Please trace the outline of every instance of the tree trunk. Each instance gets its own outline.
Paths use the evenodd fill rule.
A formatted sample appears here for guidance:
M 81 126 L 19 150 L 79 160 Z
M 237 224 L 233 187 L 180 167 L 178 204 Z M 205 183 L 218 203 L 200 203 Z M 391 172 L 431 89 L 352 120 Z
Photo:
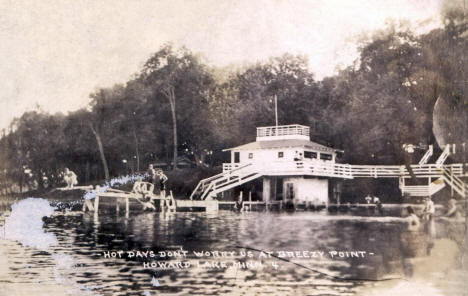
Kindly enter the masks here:
M 105 156 L 101 138 L 99 134 L 93 126 L 94 125 L 90 124 L 90 127 L 94 135 L 95 135 L 98 146 L 99 152 L 100 152 L 100 156 L 102 163 L 106 180 L 108 180 L 110 179 L 108 166 Z
M 176 169 L 177 167 L 177 157 L 178 159 L 177 150 L 177 125 L 176 120 L 175 105 L 175 101 L 172 105 L 171 103 L 171 109 L 173 125 L 173 169 Z
M 405 158 L 405 166 L 407 169 L 413 181 L 417 182 L 417 178 L 411 166 L 412 160 L 412 156 L 407 155 Z
M 139 172 L 140 170 L 140 164 L 139 147 L 138 138 L 137 138 L 135 126 L 134 125 L 132 131 L 133 135 L 135 147 L 136 163 L 136 171 Z
M 173 169 L 177 169 L 177 132 L 176 111 L 176 106 L 174 88 L 174 87 L 170 85 L 163 89 L 163 93 L 169 101 L 171 109 L 172 120 L 173 126 Z

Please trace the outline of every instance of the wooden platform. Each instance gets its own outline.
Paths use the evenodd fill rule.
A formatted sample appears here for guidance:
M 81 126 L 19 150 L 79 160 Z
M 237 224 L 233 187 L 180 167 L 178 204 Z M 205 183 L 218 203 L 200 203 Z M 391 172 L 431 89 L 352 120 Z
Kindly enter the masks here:
M 200 208 L 204 209 L 207 212 L 217 212 L 219 209 L 219 202 L 216 200 L 176 200 L 176 211 L 183 210 L 183 209 Z

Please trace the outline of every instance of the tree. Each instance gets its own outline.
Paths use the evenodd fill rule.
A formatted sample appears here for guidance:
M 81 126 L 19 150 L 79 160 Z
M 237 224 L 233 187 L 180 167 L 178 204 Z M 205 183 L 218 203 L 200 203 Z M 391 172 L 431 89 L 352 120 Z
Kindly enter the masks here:
M 175 51 L 171 45 L 167 45 L 153 55 L 148 59 L 140 73 L 139 80 L 153 90 L 154 98 L 155 108 L 161 108 L 161 102 L 160 95 L 169 103 L 172 122 L 172 129 L 173 151 L 172 155 L 173 169 L 177 168 L 178 142 L 178 138 L 181 133 L 184 139 L 187 139 L 198 136 L 192 129 L 199 127 L 201 122 L 206 122 L 202 115 L 206 114 L 208 97 L 207 96 L 208 90 L 213 83 L 213 80 L 207 68 L 201 63 L 200 59 L 184 48 Z M 182 130 L 178 130 L 178 122 L 184 122 Z M 193 143 L 197 146 L 198 141 L 188 141 Z M 183 111 L 177 112 L 178 109 Z

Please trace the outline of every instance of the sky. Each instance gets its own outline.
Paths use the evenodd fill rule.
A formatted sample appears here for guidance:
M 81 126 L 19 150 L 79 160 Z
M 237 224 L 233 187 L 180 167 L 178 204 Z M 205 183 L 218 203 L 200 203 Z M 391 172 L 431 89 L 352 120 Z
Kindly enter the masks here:
M 423 32 L 441 25 L 439 16 L 443 0 L 212 0 L 154 0 L 138 1 L 104 0 L 44 1 L 0 0 L 0 129 L 7 127 L 14 117 L 38 107 L 49 113 L 74 111 L 89 104 L 89 94 L 101 87 L 109 87 L 117 83 L 124 83 L 141 68 L 146 59 L 164 44 L 170 42 L 177 46 L 185 46 L 193 52 L 202 55 L 209 65 L 224 67 L 235 64 L 253 63 L 286 53 L 307 55 L 310 69 L 318 80 L 334 74 L 338 68 L 348 66 L 358 57 L 357 46 L 363 35 L 385 28 L 391 21 L 407 21 L 416 32 Z

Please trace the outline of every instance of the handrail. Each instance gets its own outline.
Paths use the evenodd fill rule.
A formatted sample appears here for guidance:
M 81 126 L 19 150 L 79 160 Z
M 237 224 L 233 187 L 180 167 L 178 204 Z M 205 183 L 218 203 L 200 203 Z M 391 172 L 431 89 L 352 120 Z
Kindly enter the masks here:
M 235 184 L 244 183 L 246 179 L 255 178 L 261 175 L 295 174 L 296 175 L 311 175 L 329 177 L 346 178 L 350 179 L 355 178 L 409 178 L 410 174 L 405 165 L 362 165 L 342 164 L 329 162 L 303 160 L 301 161 L 283 161 L 259 163 L 249 163 L 236 168 L 205 179 L 201 180 L 190 197 L 192 199 L 197 192 L 202 192 L 201 199 L 205 198 L 212 192 L 218 193 Z M 456 187 L 457 192 L 464 196 L 467 191 L 466 185 L 458 176 L 463 176 L 463 164 L 451 164 L 447 165 L 427 164 L 416 164 L 411 166 L 414 174 L 419 178 L 437 177 L 441 178 L 452 187 Z M 418 190 L 424 190 L 429 193 L 438 191 L 443 187 L 437 184 L 432 183 L 428 185 L 422 185 Z M 416 190 L 416 186 L 412 188 L 401 185 L 399 187 L 409 190 Z
M 302 173 L 306 175 L 329 176 L 335 177 L 352 178 L 368 177 L 377 178 L 387 177 L 391 178 L 398 177 L 409 177 L 410 173 L 404 165 L 361 165 L 343 164 L 304 160 L 295 162 L 291 161 L 284 161 L 264 163 L 258 163 L 248 164 L 253 166 L 256 171 L 262 171 L 265 175 L 279 173 Z M 415 164 L 410 166 L 417 177 L 424 178 L 441 176 L 441 167 L 435 164 Z M 448 165 L 443 165 L 442 168 L 449 169 L 453 171 L 455 175 L 463 175 L 463 164 L 450 164 Z M 235 169 L 241 169 L 243 167 Z
M 442 176 L 445 182 L 449 184 L 453 189 L 463 197 L 466 198 L 466 194 L 468 190 L 468 185 L 461 179 L 457 176 L 453 174 L 453 171 L 449 171 L 445 169 L 442 169 L 443 176 Z
M 203 192 L 207 191 L 205 190 L 207 189 L 203 188 L 206 182 L 207 183 L 209 180 L 211 185 L 211 181 L 222 178 L 223 177 L 227 175 L 229 175 L 236 171 L 240 170 L 244 168 L 253 165 L 250 163 L 234 169 L 226 172 L 222 172 L 211 177 L 210 177 L 200 180 L 196 187 L 190 196 L 190 200 L 192 200 L 194 196 L 198 191 L 200 188 L 202 191 Z
M 450 149 L 451 145 L 449 144 L 447 144 L 444 149 L 442 153 L 436 161 L 436 165 L 440 167 L 443 164 L 450 154 Z
M 419 162 L 419 165 L 426 164 L 429 159 L 433 154 L 433 145 L 429 145 L 429 148 Z

